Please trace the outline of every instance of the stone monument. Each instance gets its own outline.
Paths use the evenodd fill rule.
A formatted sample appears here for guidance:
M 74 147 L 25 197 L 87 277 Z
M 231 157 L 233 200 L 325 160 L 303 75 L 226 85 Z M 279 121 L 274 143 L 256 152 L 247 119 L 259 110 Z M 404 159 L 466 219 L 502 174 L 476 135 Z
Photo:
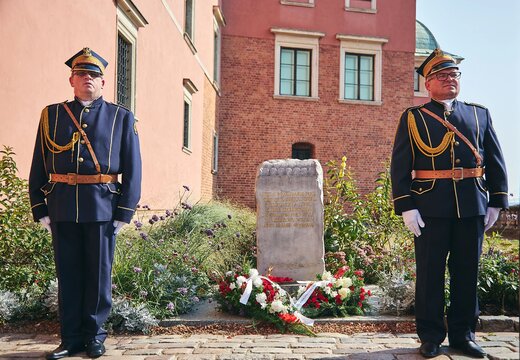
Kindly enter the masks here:
M 287 159 L 285 160 L 271 160 L 263 162 L 258 169 L 256 180 L 257 228 L 257 269 L 262 274 L 266 274 L 272 269 L 271 275 L 291 278 L 297 281 L 305 281 L 314 280 L 317 274 L 322 274 L 325 268 L 324 261 L 324 218 L 323 195 L 323 173 L 320 163 L 316 160 L 307 160 Z

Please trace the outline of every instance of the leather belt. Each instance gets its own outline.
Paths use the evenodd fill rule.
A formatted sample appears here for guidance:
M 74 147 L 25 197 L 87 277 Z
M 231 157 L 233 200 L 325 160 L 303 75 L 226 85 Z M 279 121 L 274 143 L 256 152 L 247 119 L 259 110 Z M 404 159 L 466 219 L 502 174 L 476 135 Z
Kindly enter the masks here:
M 74 173 L 62 174 L 57 174 L 51 173 L 49 182 L 53 182 L 66 183 L 70 185 L 83 184 L 95 184 L 110 183 L 114 183 L 118 181 L 118 174 L 105 174 L 83 175 Z
M 482 177 L 484 174 L 484 168 L 466 168 L 459 167 L 448 170 L 414 170 L 412 176 L 415 179 L 446 179 L 461 180 L 465 178 L 471 178 Z

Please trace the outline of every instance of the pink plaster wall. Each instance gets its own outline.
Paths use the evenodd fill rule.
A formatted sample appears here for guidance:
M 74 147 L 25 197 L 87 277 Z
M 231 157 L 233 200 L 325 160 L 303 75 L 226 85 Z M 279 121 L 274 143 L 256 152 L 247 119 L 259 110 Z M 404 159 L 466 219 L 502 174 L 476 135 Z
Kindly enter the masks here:
M 224 29 L 225 35 L 265 38 L 273 38 L 270 28 L 275 27 L 324 32 L 326 35 L 320 40 L 320 44 L 337 45 L 336 33 L 387 38 L 389 42 L 384 46 L 386 51 L 398 51 L 411 52 L 415 51 L 415 0 L 377 0 L 377 14 L 344 11 L 345 0 L 315 0 L 315 7 L 305 7 L 285 5 L 281 5 L 279 0 L 223 0 L 223 10 L 226 17 L 233 19 Z M 252 10 L 255 14 L 254 18 L 247 15 Z
M 143 181 L 142 204 L 146 203 L 155 208 L 170 208 L 175 205 L 182 185 L 188 185 L 192 190 L 191 201 L 197 201 L 201 195 L 201 182 L 207 180 L 201 172 L 204 105 L 204 97 L 216 97 L 216 90 L 203 84 L 213 73 L 213 7 L 218 0 L 195 1 L 195 36 L 196 56 L 191 52 L 183 37 L 184 1 L 172 0 L 132 0 L 149 24 L 138 29 L 136 69 L 136 108 L 143 160 Z M 3 111 L 0 121 L 0 144 L 14 147 L 21 178 L 27 178 L 41 109 L 49 104 L 74 98 L 68 80 L 70 69 L 63 63 L 71 56 L 85 46 L 89 46 L 109 62 L 105 76 L 106 84 L 103 96 L 107 101 L 115 101 L 115 70 L 117 39 L 116 1 L 100 0 L 0 0 L 0 53 L 2 57 L 0 64 L 0 105 Z M 199 90 L 192 98 L 192 151 L 189 155 L 182 151 L 183 101 L 183 78 L 189 78 Z

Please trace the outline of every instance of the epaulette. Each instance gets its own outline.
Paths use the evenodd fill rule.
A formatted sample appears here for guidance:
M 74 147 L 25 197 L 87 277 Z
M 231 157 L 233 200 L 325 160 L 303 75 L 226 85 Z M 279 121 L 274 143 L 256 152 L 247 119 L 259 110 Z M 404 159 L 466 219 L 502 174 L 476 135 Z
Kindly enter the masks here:
M 485 106 L 477 103 L 472 103 L 464 101 L 464 103 L 471 106 L 476 106 L 484 109 L 488 109 Z
M 403 113 L 408 113 L 408 112 L 413 110 L 417 110 L 424 106 L 424 104 L 420 104 L 422 105 L 418 105 L 407 108 Z

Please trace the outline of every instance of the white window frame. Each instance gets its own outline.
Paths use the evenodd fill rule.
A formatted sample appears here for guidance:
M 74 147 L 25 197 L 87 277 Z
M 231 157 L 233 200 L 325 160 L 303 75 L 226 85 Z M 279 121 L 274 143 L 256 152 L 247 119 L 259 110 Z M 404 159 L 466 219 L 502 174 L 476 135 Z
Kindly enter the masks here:
M 192 96 L 198 90 L 190 79 L 185 78 L 183 81 L 183 103 L 182 110 L 183 108 L 182 121 L 183 126 L 182 133 L 182 149 L 186 154 L 191 154 L 192 150 L 192 143 L 191 139 L 192 131 L 192 115 L 193 111 Z M 187 144 L 184 143 L 185 123 L 185 103 L 189 104 L 188 121 L 188 129 Z
M 326 34 L 319 32 L 312 32 L 288 29 L 276 28 L 271 28 L 271 32 L 275 34 L 275 63 L 274 80 L 274 98 L 283 99 L 289 99 L 317 101 L 319 99 L 318 94 L 319 64 L 319 40 Z M 280 95 L 280 56 L 282 47 L 302 49 L 307 49 L 311 50 L 311 87 L 310 96 Z
M 215 86 L 219 89 L 220 88 L 221 74 L 221 43 L 222 33 L 219 24 L 215 18 L 213 23 L 214 27 L 214 56 L 213 67 L 214 65 L 213 72 L 213 82 Z
M 213 143 L 212 170 L 211 169 L 212 174 L 217 174 L 218 170 L 218 155 L 219 141 L 219 137 L 217 132 L 213 130 Z
M 340 42 L 340 64 L 339 87 L 339 103 L 374 105 L 382 105 L 382 100 L 381 96 L 382 90 L 382 47 L 388 40 L 383 38 L 367 37 L 349 35 L 337 34 L 336 37 Z M 345 67 L 345 54 L 348 53 L 363 55 L 374 55 L 374 96 L 373 101 L 345 99 L 344 87 Z
M 369 9 L 365 8 L 351 7 L 351 0 L 345 0 L 345 9 L 346 11 L 359 12 L 375 14 L 377 13 L 377 0 L 367 0 L 371 2 L 371 5 Z
M 285 5 L 293 6 L 310 7 L 314 7 L 315 5 L 315 0 L 296 1 L 286 0 L 280 0 L 280 4 Z
M 117 26 L 118 36 L 121 35 L 124 39 L 130 43 L 131 47 L 131 58 L 130 81 L 130 109 L 134 114 L 136 111 L 136 99 L 136 58 L 137 38 L 138 34 L 137 27 L 126 15 L 119 6 L 117 9 Z M 116 65 L 115 78 L 115 84 L 117 84 L 117 67 Z M 114 87 L 115 94 L 115 99 L 117 99 L 117 86 Z

